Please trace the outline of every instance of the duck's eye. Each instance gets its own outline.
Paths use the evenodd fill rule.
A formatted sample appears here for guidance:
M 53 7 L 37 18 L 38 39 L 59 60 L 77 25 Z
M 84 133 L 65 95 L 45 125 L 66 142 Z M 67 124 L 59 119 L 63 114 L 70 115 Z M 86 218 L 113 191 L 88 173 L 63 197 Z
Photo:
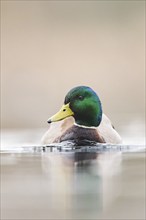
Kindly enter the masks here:
M 80 100 L 83 100 L 85 98 L 82 96 L 78 96 L 79 101 Z

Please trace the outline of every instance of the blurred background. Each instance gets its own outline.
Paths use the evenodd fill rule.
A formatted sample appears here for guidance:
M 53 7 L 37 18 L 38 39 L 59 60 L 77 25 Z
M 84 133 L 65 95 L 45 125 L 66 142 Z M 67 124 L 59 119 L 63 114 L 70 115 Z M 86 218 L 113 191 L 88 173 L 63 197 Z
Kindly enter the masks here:
M 144 143 L 145 83 L 145 1 L 2 1 L 1 4 L 1 103 L 1 127 L 4 132 L 28 129 L 43 129 L 39 134 L 38 141 L 47 127 L 47 120 L 50 116 L 58 111 L 62 105 L 66 94 L 72 87 L 80 85 L 86 85 L 92 87 L 98 94 L 102 102 L 104 112 L 111 120 L 117 129 L 126 140 L 135 143 Z M 33 136 L 29 137 L 32 141 Z
M 145 139 L 145 46 L 145 1 L 67 1 L 14 1 L 2 0 L 1 5 L 1 127 L 2 131 L 1 142 L 1 207 L 2 220 L 11 219 L 112 219 L 141 219 L 145 220 L 145 154 L 143 146 Z M 63 103 L 66 94 L 73 86 L 86 85 L 92 87 L 98 94 L 102 102 L 104 113 L 111 119 L 112 123 L 123 138 L 123 143 L 128 144 L 121 147 L 108 148 L 109 152 L 103 150 L 99 153 L 87 153 L 73 152 L 68 149 L 59 153 L 56 146 L 55 151 L 49 154 L 49 148 L 38 147 L 42 136 L 48 128 L 47 119 L 59 110 Z M 126 151 L 122 151 L 125 147 Z

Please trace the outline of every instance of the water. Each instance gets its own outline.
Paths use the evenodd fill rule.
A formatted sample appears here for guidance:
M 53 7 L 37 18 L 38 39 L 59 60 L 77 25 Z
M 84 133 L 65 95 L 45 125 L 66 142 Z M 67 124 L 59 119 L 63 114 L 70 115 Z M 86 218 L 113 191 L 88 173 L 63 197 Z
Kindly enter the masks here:
M 134 143 L 129 144 L 129 142 L 122 145 L 110 145 L 104 144 L 90 147 L 86 146 L 77 149 L 72 143 L 64 142 L 66 143 L 46 147 L 40 145 L 39 141 L 45 130 L 40 131 L 29 131 L 5 132 L 2 134 L 1 147 L 1 219 L 18 220 L 36 219 L 40 220 L 55 219 L 104 219 L 115 220 L 119 219 L 123 220 L 134 219 L 140 220 L 145 219 L 145 148 L 142 141 L 138 144 Z
M 3 219 L 47 219 L 127 219 L 145 219 L 145 154 L 142 147 L 134 146 L 130 148 L 116 147 L 110 148 L 104 145 L 103 152 L 99 146 L 90 148 L 92 151 L 87 147 L 75 150 L 71 148 L 51 147 L 39 147 L 22 147 L 3 150 L 1 154 L 1 218 Z

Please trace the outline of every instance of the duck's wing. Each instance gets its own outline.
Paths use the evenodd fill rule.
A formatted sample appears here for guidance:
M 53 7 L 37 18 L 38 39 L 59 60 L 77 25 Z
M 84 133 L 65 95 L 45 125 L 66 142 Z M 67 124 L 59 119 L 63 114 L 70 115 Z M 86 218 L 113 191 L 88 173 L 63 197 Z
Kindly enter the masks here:
M 100 124 L 97 129 L 98 129 L 99 134 L 102 136 L 106 143 L 118 144 L 122 143 L 122 140 L 120 136 L 114 128 L 111 122 L 108 117 L 104 114 L 102 116 L 102 120 Z
M 69 117 L 65 119 L 64 120 L 49 124 L 49 128 L 45 134 L 43 136 L 41 141 L 43 145 L 44 143 L 45 145 L 59 142 L 60 138 L 65 132 L 68 129 L 73 126 L 74 122 L 74 118 L 72 117 L 73 116 Z

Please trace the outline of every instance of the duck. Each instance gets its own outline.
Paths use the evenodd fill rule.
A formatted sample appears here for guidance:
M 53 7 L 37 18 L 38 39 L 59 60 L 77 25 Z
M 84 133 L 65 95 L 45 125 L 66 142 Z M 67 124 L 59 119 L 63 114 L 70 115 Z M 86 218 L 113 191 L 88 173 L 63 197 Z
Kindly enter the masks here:
M 96 92 L 91 88 L 87 86 L 78 86 L 73 88 L 69 91 L 65 97 L 63 106 L 61 108 L 58 112 L 47 120 L 49 124 L 49 128 L 42 138 L 42 143 L 46 145 L 54 143 L 60 143 L 64 141 L 75 141 L 77 144 L 85 140 L 90 142 L 114 144 L 118 144 L 122 143 L 122 139 L 118 133 L 115 129 L 109 118 L 103 113 L 102 106 L 100 99 Z

